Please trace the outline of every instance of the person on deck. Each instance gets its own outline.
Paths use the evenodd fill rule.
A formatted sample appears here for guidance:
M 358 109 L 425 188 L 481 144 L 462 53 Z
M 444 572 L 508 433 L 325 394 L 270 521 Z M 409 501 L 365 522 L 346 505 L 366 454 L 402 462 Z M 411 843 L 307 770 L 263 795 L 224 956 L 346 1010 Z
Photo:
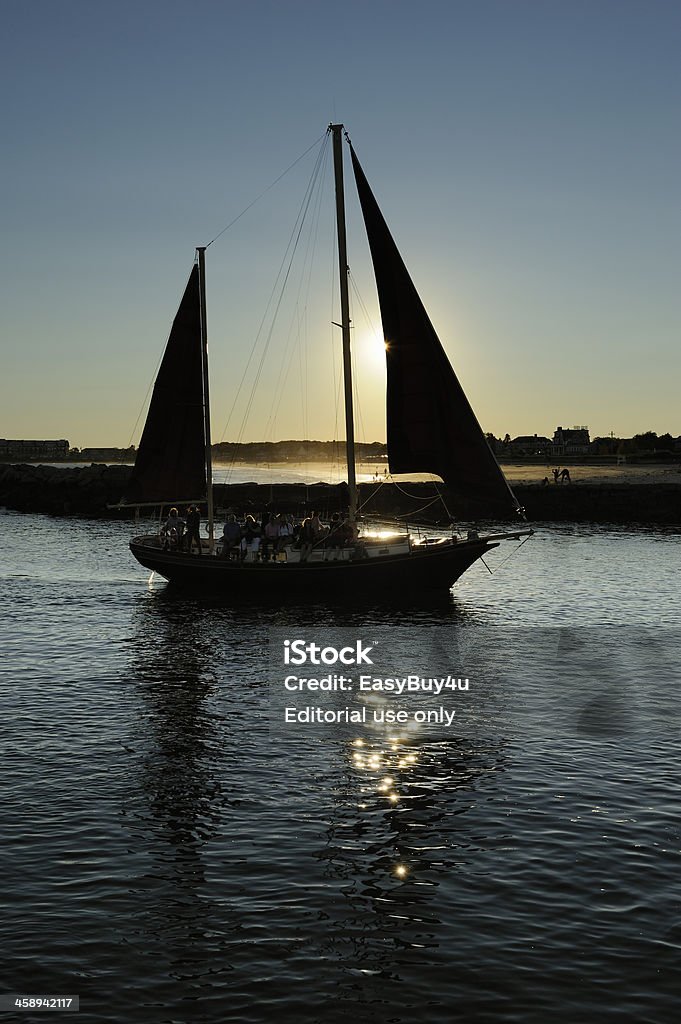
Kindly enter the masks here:
M 251 556 L 250 560 L 255 561 L 260 547 L 261 539 L 261 528 L 252 515 L 247 515 L 245 520 L 241 544 L 242 558 L 244 560 Z
M 188 554 L 192 554 L 192 547 L 195 542 L 200 556 L 202 554 L 200 534 L 200 523 L 201 521 L 200 512 L 197 506 L 192 505 L 187 509 L 186 518 L 186 545 Z
M 234 514 L 229 514 L 223 528 L 223 535 L 222 556 L 229 559 L 234 553 L 238 554 L 240 549 L 242 530 Z
M 331 519 L 328 536 L 325 538 L 324 547 L 329 551 L 328 560 L 334 560 L 340 558 L 340 549 L 345 545 L 345 533 L 339 512 L 334 514 Z
M 182 545 L 182 538 L 184 527 L 184 521 L 180 519 L 178 509 L 173 507 L 170 510 L 167 520 L 161 530 L 161 538 L 163 542 L 163 551 L 180 549 Z
M 311 517 L 307 517 L 302 522 L 299 533 L 300 553 L 300 561 L 303 562 L 307 561 L 313 548 L 314 536 Z
M 311 528 L 313 539 L 313 543 L 317 543 L 324 535 L 326 531 L 320 520 L 318 512 L 313 511 L 310 518 Z
M 277 548 L 277 553 L 284 552 L 291 544 L 293 540 L 293 525 L 290 516 L 282 515 L 279 516 L 279 538 Z
M 359 540 L 359 530 L 356 523 L 348 517 L 344 519 L 341 528 L 345 546 L 353 546 L 358 544 Z
M 273 559 L 276 557 L 280 532 L 280 526 L 278 517 L 272 514 L 265 525 L 263 532 L 264 536 L 263 541 L 263 560 L 268 561 L 271 555 Z

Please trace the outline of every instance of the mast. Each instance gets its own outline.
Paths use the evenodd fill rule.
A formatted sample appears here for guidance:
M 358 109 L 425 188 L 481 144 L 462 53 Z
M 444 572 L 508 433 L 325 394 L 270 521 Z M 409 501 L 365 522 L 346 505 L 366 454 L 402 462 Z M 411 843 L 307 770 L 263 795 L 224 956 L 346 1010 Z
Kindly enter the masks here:
M 342 338 L 344 381 L 346 438 L 346 452 L 349 494 L 349 515 L 351 522 L 355 520 L 358 505 L 355 466 L 355 454 L 350 329 L 348 282 L 348 270 L 344 194 L 342 141 L 343 124 L 330 124 L 333 140 L 333 147 L 339 263 Z
M 205 253 L 206 247 L 197 247 L 199 266 L 199 283 L 203 385 L 204 425 L 206 481 L 209 551 L 213 553 L 214 543 L 214 524 L 211 441 L 208 362 L 207 320 L 206 301 L 205 268 Z

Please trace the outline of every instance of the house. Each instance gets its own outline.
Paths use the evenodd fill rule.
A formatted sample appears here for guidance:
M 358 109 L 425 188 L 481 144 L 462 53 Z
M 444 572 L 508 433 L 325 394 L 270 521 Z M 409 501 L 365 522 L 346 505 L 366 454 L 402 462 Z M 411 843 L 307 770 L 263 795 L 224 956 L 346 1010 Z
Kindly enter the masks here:
M 552 448 L 553 456 L 582 455 L 588 454 L 590 442 L 588 427 L 584 426 L 576 426 L 572 428 L 564 428 L 559 425 L 554 432 Z
M 70 447 L 68 440 L 16 440 L 0 439 L 0 460 L 17 459 L 32 461 L 39 459 L 47 459 L 51 461 L 62 459 L 68 456 Z
M 506 445 L 503 450 L 505 456 L 511 455 L 520 457 L 543 456 L 550 454 L 551 446 L 551 442 L 549 438 L 535 434 L 533 435 L 522 435 L 515 438 Z

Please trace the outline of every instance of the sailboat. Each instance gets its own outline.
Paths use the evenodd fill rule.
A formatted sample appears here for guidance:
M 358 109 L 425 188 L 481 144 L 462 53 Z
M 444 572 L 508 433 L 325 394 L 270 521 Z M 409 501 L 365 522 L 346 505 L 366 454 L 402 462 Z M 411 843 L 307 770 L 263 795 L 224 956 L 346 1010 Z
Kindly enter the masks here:
M 389 595 L 447 591 L 470 566 L 503 540 L 528 536 L 531 529 L 483 536 L 474 528 L 461 540 L 455 534 L 419 541 L 404 533 L 376 539 L 358 523 L 358 489 L 356 479 L 343 150 L 343 139 L 347 142 L 375 274 L 385 342 L 387 366 L 386 416 L 388 457 L 390 474 L 429 473 L 440 477 L 451 492 L 465 495 L 467 506 L 486 519 L 522 518 L 522 509 L 507 482 L 455 374 L 380 211 L 343 124 L 331 124 L 327 130 L 332 135 L 339 265 L 349 507 L 347 513 L 354 539 L 329 559 L 323 546 L 312 550 L 307 559 L 293 547 L 284 561 L 254 561 L 221 557 L 214 533 L 206 306 L 206 247 L 200 247 L 177 313 L 157 376 L 144 430 L 124 503 L 133 506 L 200 503 L 207 508 L 208 534 L 200 557 L 185 550 L 166 550 L 159 533 L 134 537 L 129 546 L 137 562 L 174 584 L 215 592 L 233 601 L 260 595 L 318 599 L 361 594 Z

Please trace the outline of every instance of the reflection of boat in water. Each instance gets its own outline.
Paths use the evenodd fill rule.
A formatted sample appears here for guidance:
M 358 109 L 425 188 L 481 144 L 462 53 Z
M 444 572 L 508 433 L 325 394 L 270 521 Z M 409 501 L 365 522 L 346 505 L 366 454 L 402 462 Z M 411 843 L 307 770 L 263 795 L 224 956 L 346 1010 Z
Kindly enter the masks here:
M 321 547 L 305 559 L 293 548 L 284 562 L 253 562 L 215 557 L 207 354 L 205 248 L 200 248 L 175 320 L 158 375 L 133 474 L 124 502 L 132 506 L 207 502 L 208 540 L 201 558 L 182 551 L 165 551 L 158 535 L 135 537 L 129 546 L 137 561 L 174 583 L 214 590 L 231 599 L 263 593 L 323 597 L 328 594 L 446 592 L 473 563 L 502 540 L 528 534 L 528 530 L 484 536 L 472 529 L 464 541 L 453 535 L 426 544 L 405 534 L 373 539 L 366 531 L 357 538 L 358 508 L 356 477 L 342 145 L 343 125 L 332 125 L 339 257 L 348 483 L 348 538 L 332 560 Z M 381 309 L 387 361 L 387 428 L 389 463 L 391 473 L 432 473 L 442 478 L 456 501 L 457 493 L 479 518 L 504 518 L 521 510 L 500 469 L 430 321 L 381 214 L 351 145 L 353 169 L 370 246 Z

